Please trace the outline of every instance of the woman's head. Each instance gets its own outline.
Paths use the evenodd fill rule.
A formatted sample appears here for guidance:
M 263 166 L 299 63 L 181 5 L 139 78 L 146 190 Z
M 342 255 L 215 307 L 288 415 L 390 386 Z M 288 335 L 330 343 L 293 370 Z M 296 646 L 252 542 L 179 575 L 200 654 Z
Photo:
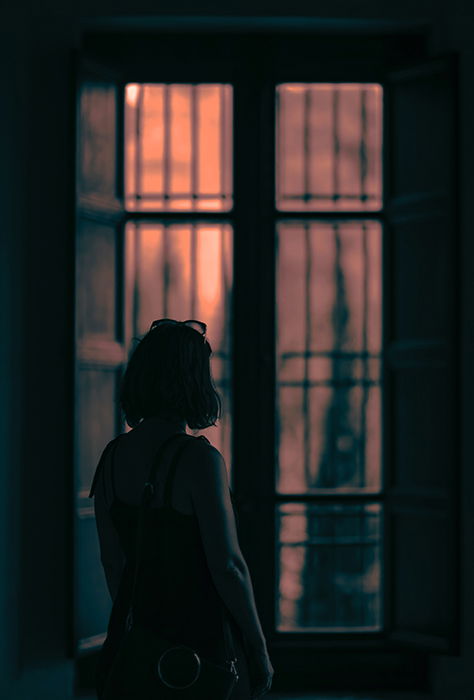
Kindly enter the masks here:
M 122 382 L 120 396 L 120 403 L 128 425 L 133 428 L 143 419 L 157 414 L 172 419 L 185 420 L 190 429 L 202 429 L 215 424 L 216 420 L 221 417 L 221 402 L 213 382 L 210 367 L 210 357 L 212 350 L 205 336 L 206 325 L 201 322 L 179 322 L 172 319 L 161 319 L 152 323 L 150 330 L 142 338 L 131 354 Z

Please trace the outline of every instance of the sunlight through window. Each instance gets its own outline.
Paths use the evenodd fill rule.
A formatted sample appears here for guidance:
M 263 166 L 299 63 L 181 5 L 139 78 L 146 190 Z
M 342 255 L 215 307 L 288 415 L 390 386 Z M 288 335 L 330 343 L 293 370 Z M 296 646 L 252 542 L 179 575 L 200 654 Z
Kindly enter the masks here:
M 127 209 L 141 211 L 229 211 L 232 207 L 232 86 L 224 84 L 127 84 L 125 100 L 125 132 L 126 136 L 125 167 L 125 197 Z

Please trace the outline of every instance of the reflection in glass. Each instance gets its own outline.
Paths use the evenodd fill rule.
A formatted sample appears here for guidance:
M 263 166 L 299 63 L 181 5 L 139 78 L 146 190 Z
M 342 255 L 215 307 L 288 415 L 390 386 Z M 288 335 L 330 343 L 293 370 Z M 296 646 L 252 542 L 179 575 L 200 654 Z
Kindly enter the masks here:
M 277 533 L 280 544 L 277 560 L 279 588 L 276 616 L 278 631 L 374 631 L 381 628 L 381 581 L 380 558 L 381 536 L 381 504 L 317 504 L 287 503 L 277 507 L 276 519 Z
M 336 83 L 289 83 L 278 85 L 276 95 L 276 205 L 279 210 L 338 211 L 373 211 L 381 208 L 382 90 L 381 84 Z
M 277 404 L 278 452 L 277 488 L 280 493 L 318 492 L 324 489 L 352 490 L 376 490 L 380 488 L 381 412 L 381 227 L 379 222 L 363 221 L 331 222 L 318 221 L 302 222 L 282 221 L 277 230 Z
M 126 227 L 126 294 L 127 342 L 131 348 L 131 338 L 145 334 L 154 318 L 172 318 L 183 320 L 191 318 L 204 321 L 207 325 L 207 336 L 212 347 L 211 368 L 216 387 L 222 399 L 223 417 L 216 425 L 195 433 L 205 435 L 222 453 L 230 470 L 231 420 L 231 356 L 231 308 L 233 257 L 232 227 L 225 223 L 177 223 L 173 224 L 129 222 Z
M 125 98 L 125 197 L 127 210 L 150 211 L 229 211 L 232 207 L 232 85 L 223 84 L 134 84 L 126 85 Z

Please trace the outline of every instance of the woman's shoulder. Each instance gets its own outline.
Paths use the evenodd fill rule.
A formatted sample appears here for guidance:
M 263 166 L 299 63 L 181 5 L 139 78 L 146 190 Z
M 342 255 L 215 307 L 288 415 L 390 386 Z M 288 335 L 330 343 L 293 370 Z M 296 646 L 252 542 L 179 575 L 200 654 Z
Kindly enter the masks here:
M 224 504 L 228 493 L 237 524 L 239 523 L 239 516 L 240 500 L 236 498 L 229 484 L 229 476 L 225 460 L 219 449 L 203 436 L 198 436 L 202 439 L 196 439 L 196 451 L 190 450 L 184 466 L 185 480 L 191 491 L 204 501 L 208 500 L 210 492 Z
M 222 459 L 222 454 L 210 441 L 206 436 L 202 435 L 198 436 L 188 436 L 194 439 L 190 440 L 191 443 L 195 449 L 190 451 L 200 455 L 201 457 L 209 459 L 212 458 L 217 458 L 219 455 Z
M 107 443 L 103 449 L 99 459 L 95 470 L 88 497 L 91 498 L 94 496 L 99 478 L 101 478 L 105 463 L 108 457 L 111 453 L 113 448 L 117 441 L 120 436 L 120 434 Z
M 217 462 L 223 461 L 223 457 L 219 449 L 212 444 L 208 438 L 202 435 L 198 436 L 193 436 L 188 434 L 189 436 L 190 449 L 185 449 L 183 456 L 183 461 L 190 465 L 196 466 L 196 462 L 201 465 L 209 464 L 210 465 Z M 192 470 L 194 474 L 196 470 Z
M 220 450 L 216 447 L 204 436 L 195 437 L 191 436 L 195 439 L 192 440 L 191 449 L 185 451 L 182 459 L 183 463 L 183 470 L 186 480 L 191 485 L 198 480 L 202 484 L 207 482 L 224 481 L 226 466 L 224 458 Z

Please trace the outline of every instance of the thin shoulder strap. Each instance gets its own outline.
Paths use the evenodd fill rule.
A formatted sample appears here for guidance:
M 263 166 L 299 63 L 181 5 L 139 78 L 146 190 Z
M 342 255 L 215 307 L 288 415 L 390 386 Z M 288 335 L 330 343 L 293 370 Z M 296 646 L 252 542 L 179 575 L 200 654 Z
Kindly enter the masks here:
M 171 506 L 171 502 L 172 490 L 177 466 L 180 457 L 183 452 L 195 438 L 190 435 L 186 435 L 187 439 L 182 441 L 175 452 L 170 466 L 168 471 L 164 489 L 164 506 Z
M 175 441 L 186 443 L 188 441 L 182 439 L 191 437 L 185 433 L 174 433 L 163 441 L 158 450 L 153 460 L 148 476 L 147 481 L 145 482 L 143 494 L 142 498 L 144 502 L 150 502 L 153 497 L 155 485 L 156 473 L 161 461 L 164 452 L 169 444 Z
M 196 439 L 200 439 L 205 441 L 209 444 L 209 440 L 204 436 L 198 436 L 197 438 L 191 435 L 187 435 L 185 436 L 190 439 L 183 441 L 184 444 L 179 446 L 174 456 L 168 471 L 164 491 L 164 505 L 171 506 L 171 498 L 176 469 L 180 457 L 185 448 L 189 446 L 190 442 Z
M 153 461 L 145 487 L 143 498 L 149 502 L 153 496 L 156 473 L 160 463 L 164 448 L 172 441 L 176 438 L 178 441 L 178 446 L 172 459 L 167 475 L 164 490 L 164 506 L 171 506 L 171 499 L 172 491 L 176 469 L 180 457 L 185 448 L 196 438 L 186 433 L 180 433 L 171 435 L 161 446 Z M 204 436 L 199 436 L 197 439 L 203 439 L 209 444 L 209 440 Z

